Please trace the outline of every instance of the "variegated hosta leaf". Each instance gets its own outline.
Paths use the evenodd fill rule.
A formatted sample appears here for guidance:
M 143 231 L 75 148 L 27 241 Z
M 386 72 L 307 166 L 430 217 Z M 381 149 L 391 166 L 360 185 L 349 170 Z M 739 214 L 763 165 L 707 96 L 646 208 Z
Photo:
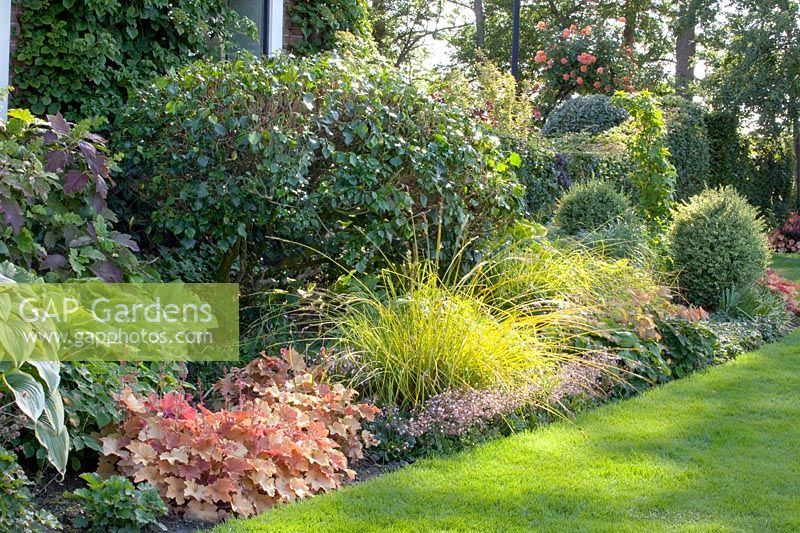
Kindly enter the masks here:
M 28 364 L 29 364 L 37 369 L 39 375 L 46 385 L 50 394 L 57 392 L 60 382 L 60 362 L 56 361 L 29 361 Z
M 47 456 L 49 461 L 61 474 L 65 474 L 69 449 L 69 435 L 67 429 L 62 425 L 59 431 L 55 431 L 49 422 L 40 420 L 35 423 L 35 434 L 38 440 L 47 451 Z
M 23 413 L 34 421 L 39 419 L 45 407 L 45 395 L 43 386 L 34 377 L 27 373 L 19 370 L 11 370 L 3 373 L 3 378 L 6 385 L 11 391 L 15 399 L 17 405 Z

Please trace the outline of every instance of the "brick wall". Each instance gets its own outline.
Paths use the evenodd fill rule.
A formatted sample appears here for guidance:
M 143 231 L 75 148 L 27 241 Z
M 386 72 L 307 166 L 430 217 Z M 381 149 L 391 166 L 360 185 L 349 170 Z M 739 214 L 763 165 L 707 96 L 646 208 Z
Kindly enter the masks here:
M 283 33 L 283 46 L 285 49 L 290 47 L 294 43 L 302 40 L 303 38 L 302 32 L 296 27 L 292 23 L 289 13 L 289 9 L 293 2 L 292 0 L 284 0 L 284 10 Z
M 13 59 L 14 57 L 20 30 L 19 19 L 19 15 L 22 9 L 20 0 L 12 0 L 11 5 L 10 53 L 11 59 L 11 63 L 9 67 L 9 84 L 12 83 L 14 67 L 15 63 Z

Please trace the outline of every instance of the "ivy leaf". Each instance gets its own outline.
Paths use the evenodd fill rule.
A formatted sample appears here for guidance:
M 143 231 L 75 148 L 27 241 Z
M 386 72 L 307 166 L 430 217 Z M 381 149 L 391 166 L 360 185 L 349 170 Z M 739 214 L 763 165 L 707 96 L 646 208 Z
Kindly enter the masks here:
M 515 152 L 513 152 L 509 155 L 508 160 L 508 162 L 510 165 L 518 168 L 521 167 L 522 161 L 521 155 Z

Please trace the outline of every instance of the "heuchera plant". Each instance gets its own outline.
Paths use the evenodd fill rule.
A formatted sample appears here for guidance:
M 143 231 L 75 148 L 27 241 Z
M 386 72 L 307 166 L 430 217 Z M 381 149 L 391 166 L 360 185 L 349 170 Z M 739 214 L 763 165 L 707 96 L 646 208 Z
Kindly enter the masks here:
M 623 45 L 622 33 L 624 18 L 607 21 L 590 21 L 581 27 L 575 23 L 564 29 L 550 28 L 541 20 L 536 27 L 542 32 L 545 48 L 537 51 L 533 60 L 539 68 L 539 80 L 532 86 L 537 93 L 536 99 L 543 108 L 551 108 L 571 94 L 587 94 L 596 93 L 611 94 L 618 90 L 635 91 L 633 80 L 635 66 L 632 49 Z
M 112 465 L 137 482 L 145 481 L 155 486 L 165 500 L 190 517 L 216 522 L 230 514 L 246 516 L 261 512 L 277 503 L 293 501 L 338 488 L 345 478 L 353 479 L 356 473 L 348 467 L 348 459 L 361 459 L 363 447 L 377 444 L 372 435 L 361 427 L 362 421 L 371 421 L 379 410 L 367 403 L 353 404 L 356 391 L 337 385 L 320 384 L 313 374 L 303 371 L 292 371 L 284 361 L 263 356 L 217 386 L 227 399 L 239 398 L 238 405 L 216 411 L 192 403 L 188 395 L 169 393 L 160 398 L 154 395 L 144 398 L 126 390 L 118 398 L 128 414 L 116 433 L 103 437 L 104 471 Z
M 800 316 L 800 305 L 797 300 L 800 296 L 800 284 L 788 280 L 780 276 L 773 269 L 768 269 L 763 279 L 759 281 L 759 284 L 782 297 L 785 303 L 787 310 L 796 316 Z

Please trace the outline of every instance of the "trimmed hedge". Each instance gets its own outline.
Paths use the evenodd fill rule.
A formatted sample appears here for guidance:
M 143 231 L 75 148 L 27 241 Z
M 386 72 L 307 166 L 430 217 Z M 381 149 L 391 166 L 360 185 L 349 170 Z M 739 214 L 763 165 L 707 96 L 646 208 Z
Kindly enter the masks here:
M 687 199 L 701 192 L 706 186 L 710 168 L 710 146 L 707 127 L 704 118 L 705 112 L 702 106 L 687 100 L 679 96 L 669 96 L 661 99 L 661 104 L 664 114 L 666 126 L 666 139 L 671 155 L 670 160 L 675 167 L 677 174 L 675 197 L 678 201 Z
M 608 130 L 621 124 L 630 117 L 625 110 L 610 103 L 610 98 L 604 95 L 577 96 L 563 102 L 549 114 L 541 132 L 546 136 L 553 137 L 570 133 L 583 133 L 596 134 Z
M 241 20 L 233 11 L 226 0 L 195 0 L 191 2 L 175 2 L 171 0 L 132 0 L 125 2 L 106 2 L 47 0 L 25 1 L 20 14 L 21 31 L 13 59 L 21 64 L 14 72 L 15 91 L 11 93 L 12 107 L 29 107 L 35 115 L 61 112 L 69 121 L 93 116 L 108 117 L 123 105 L 131 91 L 172 69 L 203 56 L 218 56 L 221 46 L 229 36 L 243 28 Z

